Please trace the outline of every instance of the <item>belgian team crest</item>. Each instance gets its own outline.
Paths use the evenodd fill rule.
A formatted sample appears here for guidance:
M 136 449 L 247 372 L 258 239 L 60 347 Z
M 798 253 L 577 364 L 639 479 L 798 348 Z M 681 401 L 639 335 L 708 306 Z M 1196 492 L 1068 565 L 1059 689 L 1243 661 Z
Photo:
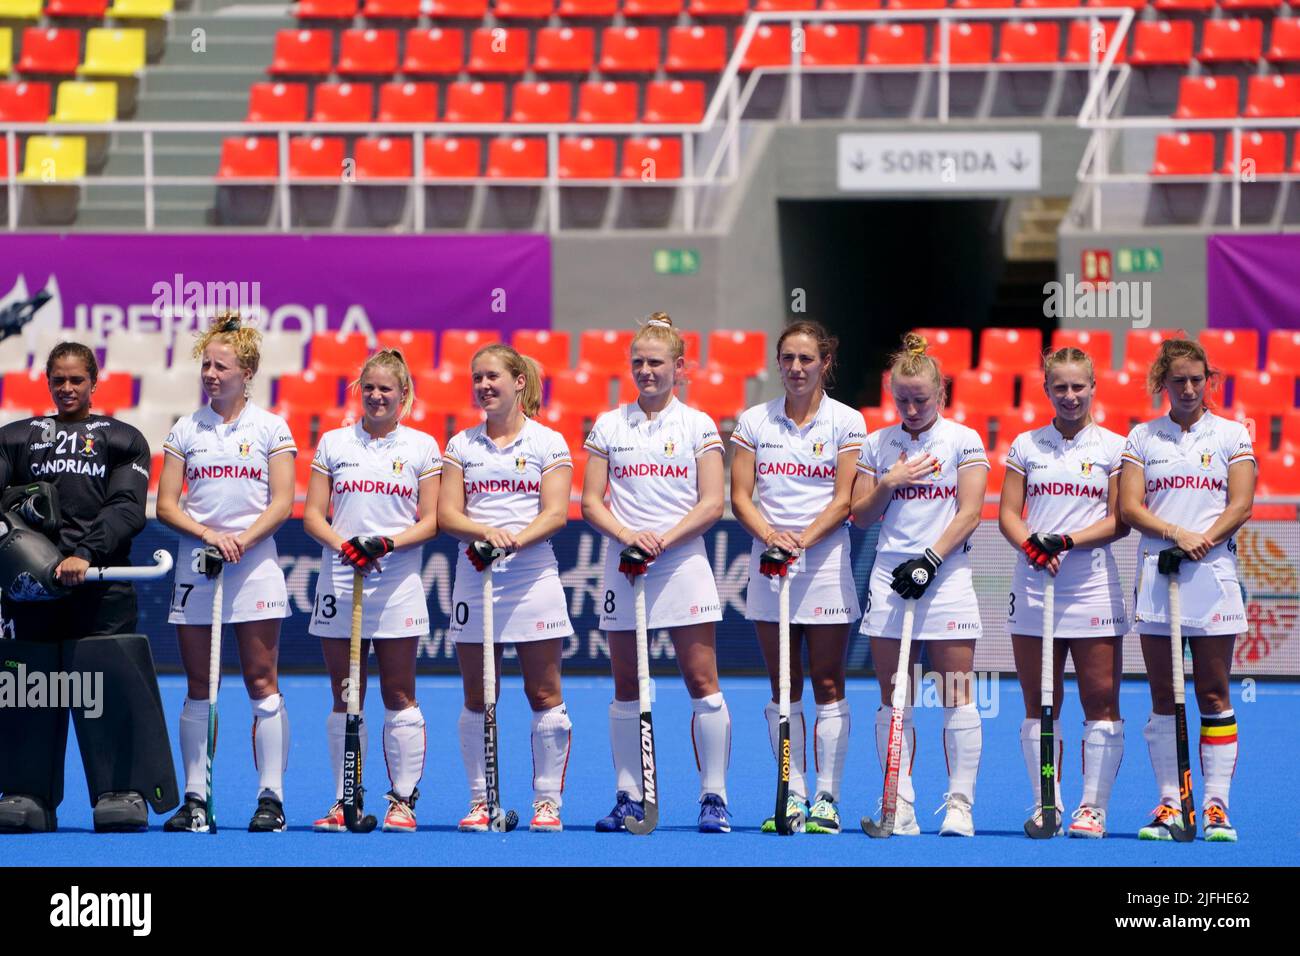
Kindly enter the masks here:
M 1093 474 L 1094 463 L 1090 461 L 1085 461 L 1081 463 L 1081 476 L 1085 478 L 1091 478 Z
M 392 471 L 394 475 L 401 475 L 403 472 L 405 462 L 401 459 L 394 459 L 392 463 Z
M 1212 464 L 1213 453 L 1207 452 L 1202 452 L 1200 456 L 1200 465 L 1202 469 L 1209 469 Z
M 675 456 L 676 444 L 673 440 L 669 439 L 664 443 L 664 453 L 665 457 L 671 458 Z
M 815 441 L 812 445 L 812 453 L 813 457 L 820 458 L 822 457 L 825 450 L 825 441 Z
M 240 458 L 246 459 L 251 457 L 251 442 L 247 440 L 241 440 L 238 445 L 238 453 Z
M 91 435 L 82 436 L 82 446 L 79 453 L 84 456 L 92 458 L 95 454 L 95 436 Z
M 930 476 L 931 480 L 938 480 L 941 476 L 943 468 L 943 464 L 941 460 L 936 460 L 932 468 Z
M 522 474 L 526 471 L 527 465 L 527 459 L 523 456 L 519 456 L 515 458 L 514 465 L 517 472 Z

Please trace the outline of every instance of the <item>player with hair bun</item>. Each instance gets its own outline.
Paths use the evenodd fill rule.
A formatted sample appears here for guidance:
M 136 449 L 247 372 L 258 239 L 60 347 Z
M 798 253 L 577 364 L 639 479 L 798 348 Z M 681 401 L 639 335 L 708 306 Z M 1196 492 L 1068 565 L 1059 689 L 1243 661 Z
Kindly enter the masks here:
M 1005 538 L 1025 556 L 1015 564 L 1007 621 L 1026 711 L 1019 736 L 1035 803 L 1033 821 L 1042 827 L 1041 684 L 1044 599 L 1047 576 L 1053 578 L 1053 714 L 1049 731 L 1056 743 L 1056 819 L 1061 820 L 1060 768 L 1065 750 L 1059 727 L 1066 655 L 1073 658 L 1085 720 L 1082 747 L 1082 797 L 1067 833 L 1072 837 L 1103 838 L 1109 799 L 1123 754 L 1123 725 L 1119 709 L 1122 639 L 1128 625 L 1119 574 L 1110 545 L 1130 530 L 1118 518 L 1119 479 L 1124 438 L 1094 423 L 1091 411 L 1096 385 L 1092 360 L 1084 351 L 1070 347 L 1047 352 L 1044 357 L 1044 390 L 1056 413 L 1050 423 L 1016 436 L 1007 458 L 1007 472 L 1001 494 L 999 527 Z
M 473 394 L 487 421 L 453 436 L 445 448 L 438 511 L 438 526 L 467 545 L 456 566 L 449 637 L 455 642 L 464 688 L 464 704 L 457 728 L 470 789 L 470 812 L 458 823 L 461 831 L 486 831 L 490 828 L 484 748 L 483 571 L 486 567 L 476 545 L 504 553 L 493 562 L 494 672 L 499 677 L 503 644 L 514 644 L 532 713 L 534 813 L 530 828 L 541 833 L 562 831 L 560 811 L 572 726 L 561 692 L 562 639 L 574 633 L 550 538 L 566 525 L 573 459 L 561 435 L 534 420 L 540 408 L 541 382 L 536 363 L 501 342 L 480 348 L 471 362 Z
M 736 448 L 732 468 L 731 501 L 736 518 L 753 537 L 746 614 L 755 625 L 774 694 L 765 709 L 774 756 L 778 749 L 780 712 L 778 577 L 789 574 L 790 621 L 791 753 L 787 819 L 795 831 L 840 833 L 838 801 L 849 740 L 850 712 L 845 693 L 845 666 L 850 624 L 860 616 L 852 573 L 848 525 L 856 462 L 866 433 L 862 413 L 829 397 L 823 389 L 830 384 L 838 341 L 818 322 L 804 321 L 787 325 L 777 343 L 776 354 L 784 395 L 743 412 L 731 439 Z M 810 808 L 805 777 L 805 728 L 802 710 L 802 648 L 806 643 L 817 715 L 815 724 L 816 788 Z M 775 547 L 791 556 L 787 567 L 763 557 Z M 763 823 L 762 832 L 776 832 L 775 816 Z
M 313 462 L 304 516 L 304 530 L 324 547 L 309 633 L 320 637 L 333 695 L 333 708 L 326 723 L 331 764 L 334 770 L 335 804 L 313 827 L 320 832 L 344 832 L 343 771 L 347 701 L 342 687 L 349 673 L 350 612 L 355 570 L 363 573 L 362 606 L 363 633 L 359 695 L 364 704 L 370 644 L 373 640 L 385 710 L 383 737 L 385 762 L 391 781 L 384 831 L 415 832 L 414 807 L 425 758 L 426 724 L 414 694 L 418 640 L 431 630 L 421 571 L 421 546 L 437 534 L 437 512 L 442 456 L 435 438 L 401 423 L 415 399 L 411 374 L 401 350 L 385 348 L 368 357 L 354 385 L 362 400 L 362 420 L 322 435 Z M 366 737 L 362 718 L 361 745 L 364 759 Z
M 631 343 L 631 369 L 639 400 L 600 415 L 585 443 L 590 454 L 585 471 L 582 505 L 586 522 L 613 542 L 604 550 L 602 627 L 607 633 L 615 690 L 609 713 L 617 792 L 615 808 L 595 825 L 599 832 L 625 831 L 625 817 L 644 818 L 636 633 L 631 577 L 620 570 L 620 550 L 634 548 L 649 561 L 633 561 L 634 574 L 644 574 L 647 628 L 668 629 L 692 705 L 691 734 L 701 778 L 699 831 L 729 833 L 731 826 L 726 804 L 726 776 L 731 730 L 730 716 L 718 682 L 714 625 L 722 617 L 717 588 L 701 535 L 722 516 L 724 505 L 724 450 L 715 424 L 705 413 L 681 403 L 672 392 L 685 373 L 684 341 L 667 314 L 656 311 L 640 328 Z
M 259 366 L 261 334 L 234 314 L 221 314 L 197 338 L 192 354 L 201 364 L 201 384 L 210 402 L 176 423 L 164 443 L 164 461 L 157 499 L 157 519 L 180 534 L 169 623 L 176 624 L 181 658 L 189 686 L 180 721 L 181 751 L 186 783 L 184 803 L 163 828 L 170 831 L 193 831 L 205 828 L 205 774 L 212 603 L 216 576 L 223 572 L 222 622 L 233 624 L 244 681 L 253 713 L 253 752 L 259 775 L 258 805 L 248 829 L 259 833 L 285 830 L 283 777 L 289 753 L 289 721 L 278 683 L 278 645 L 281 620 L 289 615 L 288 596 L 273 534 L 292 513 L 295 443 L 285 421 L 249 401 L 250 383 Z M 179 500 L 184 485 L 189 486 L 183 508 Z
M 1153 706 L 1144 730 L 1160 798 L 1151 823 L 1139 830 L 1140 839 L 1173 840 L 1172 828 L 1183 827 L 1180 792 L 1167 582 L 1172 574 L 1181 579 L 1181 633 L 1190 639 L 1195 691 L 1201 718 L 1200 753 L 1205 791 L 1201 817 L 1206 841 L 1235 842 L 1238 835 L 1228 819 L 1229 793 L 1238 755 L 1238 730 L 1229 687 L 1235 641 L 1246 629 L 1245 609 L 1237 569 L 1235 534 L 1251 517 L 1256 478 L 1256 461 L 1249 432 L 1243 424 L 1217 415 L 1206 404 L 1206 386 L 1219 374 L 1198 342 L 1181 339 L 1164 341 L 1148 373 L 1148 390 L 1166 395 L 1171 409 L 1165 416 L 1133 427 L 1123 452 L 1120 498 L 1122 520 L 1141 532 L 1134 622 L 1140 635 Z
M 974 836 L 972 808 L 982 742 L 981 719 L 973 698 L 974 647 L 982 627 L 969 561 L 969 539 L 980 521 L 989 465 L 981 437 L 974 430 L 943 417 L 944 387 L 942 370 L 921 336 L 910 332 L 890 362 L 890 387 L 901 421 L 871 434 L 863 445 L 852 509 L 854 523 L 863 528 L 882 518 L 874 565 L 870 577 L 861 632 L 870 636 L 872 660 L 880 687 L 881 704 L 876 716 L 877 752 L 884 769 L 890 733 L 892 688 L 899 661 L 905 601 L 915 601 L 913 642 L 926 641 L 929 664 L 943 676 L 944 746 L 950 774 L 940 835 Z M 916 741 L 908 702 L 903 714 L 903 744 L 894 834 L 918 835 L 911 772 Z M 912 668 L 921 648 L 914 642 L 907 668 Z

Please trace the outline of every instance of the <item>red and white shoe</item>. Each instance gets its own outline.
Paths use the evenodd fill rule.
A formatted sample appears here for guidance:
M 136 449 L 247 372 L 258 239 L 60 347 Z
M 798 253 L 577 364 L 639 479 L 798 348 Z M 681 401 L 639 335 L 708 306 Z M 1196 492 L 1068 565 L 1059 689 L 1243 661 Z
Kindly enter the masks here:
M 417 828 L 416 820 L 413 808 L 419 796 L 418 788 L 414 788 L 408 799 L 403 799 L 397 796 L 394 791 L 390 791 L 385 795 L 390 804 L 383 823 L 383 830 L 387 832 L 416 832 Z
M 485 800 L 472 800 L 469 813 L 459 821 L 458 828 L 460 832 L 487 832 L 490 827 L 490 821 Z
M 534 816 L 530 824 L 530 830 L 536 832 L 561 832 L 563 827 L 558 808 L 551 800 L 540 800 L 534 803 Z
M 1106 835 L 1105 822 L 1105 810 L 1095 807 L 1085 805 L 1078 808 L 1072 815 L 1073 820 L 1068 831 L 1069 837 L 1077 837 L 1099 839 Z
M 346 828 L 343 812 L 343 806 L 341 800 L 334 804 L 325 816 L 316 820 L 313 824 L 313 830 L 317 832 L 344 832 Z

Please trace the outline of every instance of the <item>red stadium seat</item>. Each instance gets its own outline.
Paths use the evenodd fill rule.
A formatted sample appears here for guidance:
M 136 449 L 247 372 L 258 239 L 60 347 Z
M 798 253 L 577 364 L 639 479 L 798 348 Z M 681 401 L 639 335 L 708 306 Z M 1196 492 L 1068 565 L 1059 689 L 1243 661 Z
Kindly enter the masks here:
M 981 331 L 979 369 L 1020 373 L 1041 367 L 1041 359 L 1043 348 L 1041 332 L 1035 329 L 987 328 Z
M 1129 7 L 1137 11 L 1145 9 L 1147 5 L 1147 0 L 1086 0 L 1084 6 L 1092 8 L 1108 8 Z
M 680 179 L 683 171 L 681 139 L 673 137 L 632 137 L 624 142 L 622 167 L 619 175 L 625 179 L 643 179 L 647 181 L 670 180 Z
M 1000 52 L 996 62 L 1008 64 L 1056 63 L 1059 59 L 1060 27 L 1056 21 L 1029 22 L 1009 21 L 1002 25 L 1000 41 Z M 1064 5 L 1058 1 L 1054 5 L 1059 6 Z
M 562 18 L 577 18 L 610 20 L 614 18 L 618 9 L 618 0 L 559 0 L 556 13 Z
M 1180 81 L 1178 103 L 1174 114 L 1177 119 L 1192 119 L 1228 118 L 1238 116 L 1239 86 L 1237 78 L 1232 76 L 1183 76 Z
M 1015 375 L 1013 371 L 978 369 L 959 371 L 954 377 L 952 400 L 954 404 L 961 403 L 969 412 L 982 412 L 986 414 L 997 414 L 1014 406 Z
M 359 139 L 354 146 L 355 173 L 358 182 L 379 179 L 399 179 L 410 178 L 413 173 L 412 153 L 413 147 L 411 139 L 404 137 L 377 136 Z
M 1098 32 L 1102 47 L 1093 53 L 1094 27 L 1085 20 L 1073 20 L 1069 26 L 1064 62 L 1078 64 L 1094 62 L 1101 63 L 1117 29 L 1118 21 L 1110 20 L 1097 24 L 1095 28 Z M 1127 62 L 1128 36 L 1121 44 L 1114 62 L 1117 64 Z
M 300 20 L 341 20 L 350 21 L 356 16 L 358 4 L 357 0 L 299 0 L 294 10 L 295 17 Z
M 1278 329 L 1268 332 L 1267 347 L 1265 369 L 1273 374 L 1296 374 L 1300 367 L 1300 331 Z
M 50 84 L 35 82 L 21 81 L 19 82 L 0 82 L 0 121 L 9 122 L 25 122 L 42 123 L 48 120 L 50 113 Z
M 817 0 L 757 0 L 753 9 L 760 12 L 786 12 L 811 11 L 817 9 Z
M 403 330 L 383 330 L 376 333 L 378 348 L 394 348 L 401 351 L 413 374 L 434 367 L 435 345 L 434 333 L 429 331 Z M 418 395 L 419 400 L 424 400 L 424 396 Z
M 320 375 L 334 375 L 355 378 L 370 351 L 366 335 L 358 333 L 340 336 L 334 332 L 314 333 L 310 338 L 308 367 Z
M 434 27 L 429 29 L 412 29 L 407 32 L 404 58 L 401 67 L 401 72 L 408 76 L 452 76 L 460 73 L 464 60 L 464 38 L 461 30 Z
M 1248 117 L 1285 117 L 1300 116 L 1300 75 L 1288 74 L 1286 75 L 1254 75 L 1248 78 L 1247 104 L 1243 114 Z
M 1292 408 L 1287 408 L 1281 411 L 1281 449 L 1300 453 L 1300 409 Z
M 289 139 L 288 175 L 291 179 L 298 180 L 310 179 L 325 180 L 337 183 L 342 175 L 346 156 L 345 139 L 341 137 L 297 136 Z
M 569 333 L 565 331 L 543 330 L 518 330 L 513 335 L 511 344 L 519 352 L 534 359 L 541 365 L 544 376 L 548 377 L 557 370 L 569 367 L 570 341 Z
M 497 19 L 506 20 L 547 20 L 554 11 L 554 0 L 494 0 L 493 13 Z
M 416 394 L 429 410 L 435 413 L 452 414 L 473 403 L 469 361 L 467 357 L 463 362 L 455 366 L 445 364 L 435 370 L 424 370 L 415 374 L 414 385 Z
M 473 356 L 484 346 L 501 340 L 499 332 L 492 330 L 468 330 L 448 329 L 443 331 L 440 340 L 439 367 L 469 370 Z
M 1193 23 L 1188 20 L 1166 20 L 1146 21 L 1135 22 L 1132 53 L 1129 62 L 1141 66 L 1186 66 L 1191 62 L 1193 51 Z
M 250 89 L 249 109 L 246 118 L 247 122 L 267 122 L 294 123 L 306 121 L 308 113 L 307 85 L 301 83 L 257 82 Z
M 21 56 L 15 68 L 17 72 L 27 74 L 74 75 L 80 62 L 80 30 L 74 29 L 29 27 L 22 31 Z
M 586 74 L 592 69 L 595 59 L 595 34 L 592 28 L 558 27 L 541 28 L 537 34 L 533 70 L 540 74 Z
M 616 143 L 611 137 L 562 137 L 558 144 L 557 174 L 561 179 L 610 179 L 615 175 Z
M 884 7 L 889 10 L 919 10 L 940 9 L 947 5 L 945 0 L 887 0 Z
M 456 19 L 482 21 L 487 13 L 487 0 L 431 0 L 431 9 L 428 14 L 435 20 Z
M 1272 63 L 1291 63 L 1300 62 L 1300 17 L 1294 18 L 1278 18 L 1273 21 L 1269 47 L 1264 59 Z
M 134 407 L 134 378 L 129 374 L 101 371 L 96 383 L 94 394 L 94 406 L 99 414 L 112 415 L 121 410 Z
M 1154 163 L 1149 173 L 1156 176 L 1177 175 L 1206 175 L 1212 173 L 1214 168 L 1214 135 L 1210 133 L 1170 133 L 1157 136 Z
M 503 83 L 476 81 L 456 81 L 447 86 L 444 119 L 451 123 L 499 123 L 505 120 L 505 88 Z
M 623 16 L 628 19 L 653 18 L 675 19 L 684 9 L 684 0 L 623 0 Z
M 691 405 L 705 412 L 717 423 L 738 418 L 745 407 L 745 379 L 726 370 L 711 366 L 700 370 L 691 376 L 687 389 L 687 399 Z
M 1257 452 L 1259 468 L 1259 487 L 1256 491 L 1264 496 L 1292 496 L 1300 494 L 1300 455 L 1288 450 L 1280 450 L 1276 452 Z
M 1214 9 L 1215 0 L 1154 0 L 1153 5 L 1157 11 L 1178 12 L 1182 13 L 1195 12 L 1208 12 Z
M 646 88 L 646 103 L 643 121 L 649 123 L 697 123 L 703 118 L 705 110 L 704 93 L 704 82 L 696 80 L 651 81 Z
M 486 175 L 490 178 L 509 179 L 541 179 L 547 176 L 547 161 L 546 140 L 538 137 L 501 137 L 492 140 L 489 145 Z
M 463 408 L 453 413 L 453 434 L 476 427 L 484 421 L 485 415 L 479 407 L 473 407 Z
M 1220 0 L 1220 9 L 1227 11 L 1247 10 L 1272 11 L 1280 9 L 1283 0 Z
M 96 20 L 103 20 L 108 7 L 108 0 L 49 0 L 45 7 L 45 15 L 52 18 L 59 18 L 63 17 Z
M 278 171 L 278 147 L 275 137 L 230 137 L 223 140 L 219 169 L 217 175 L 219 179 L 239 179 L 276 178 Z
M 1211 364 L 1230 375 L 1240 370 L 1254 370 L 1259 368 L 1259 336 L 1257 331 L 1252 329 L 1205 329 L 1199 333 L 1198 340 L 1209 356 Z
M 551 402 L 542 409 L 537 417 L 538 422 L 560 433 L 571 450 L 582 448 L 587 433 L 583 414 L 579 411 L 571 411 L 566 406 Z M 580 487 L 581 478 L 575 466 L 575 480 Z
M 982 442 L 987 449 L 990 445 L 990 423 L 991 417 L 988 412 L 970 407 L 960 402 L 954 402 L 952 406 L 945 411 L 945 415 L 952 420 L 974 430 L 980 435 Z
M 742 376 L 764 376 L 768 360 L 766 332 L 752 330 L 716 330 L 709 333 L 708 342 L 709 363 L 711 368 Z
M 1097 371 L 1096 398 L 1114 412 L 1141 418 L 1144 414 L 1150 418 L 1153 402 L 1152 397 L 1146 389 L 1145 372 L 1106 369 Z
M 160 452 L 151 455 L 149 487 L 148 487 L 150 494 L 156 494 L 159 486 L 164 457 L 164 453 Z
M 316 86 L 315 101 L 312 117 L 313 122 L 353 123 L 358 124 L 371 122 L 373 115 L 373 88 L 368 83 L 323 83 Z
M 1233 374 L 1233 406 L 1241 404 L 1278 413 L 1295 408 L 1295 393 L 1296 375 L 1246 369 L 1242 369 Z M 1211 361 L 1216 361 L 1212 352 Z
M 549 376 L 550 384 L 549 404 L 559 404 L 576 412 L 594 417 L 609 409 L 609 376 L 593 370 L 579 369 L 559 369 Z M 628 360 L 625 354 L 621 368 L 626 368 Z
M 1162 342 L 1168 339 L 1181 338 L 1185 337 L 1181 330 L 1165 329 L 1149 329 L 1145 330 L 1131 330 L 1126 334 L 1124 364 L 1124 368 L 1132 374 L 1139 376 L 1144 380 L 1148 370 L 1159 351 Z
M 1081 6 L 1083 0 L 1021 0 L 1019 5 L 1021 8 L 1040 9 L 1069 8 L 1073 8 Z
M 897 424 L 900 420 L 896 407 L 888 400 L 888 396 L 884 396 L 885 403 L 880 407 L 865 407 L 860 409 L 865 421 L 868 433 Z
M 867 28 L 867 49 L 865 61 L 868 65 L 918 65 L 925 61 L 926 31 L 923 24 L 873 23 Z
M 630 82 L 585 82 L 579 86 L 578 122 L 624 124 L 635 122 L 637 113 L 637 84 Z
M 958 9 L 1001 9 L 1013 4 L 1013 0 L 955 0 L 952 4 L 953 8 Z
M 25 371 L 6 372 L 3 377 L 3 391 L 0 397 L 0 409 L 43 410 L 52 408 L 53 404 L 46 379 L 40 370 L 34 370 L 39 373 L 34 376 Z
M 823 0 L 821 8 L 824 11 L 852 11 L 877 10 L 882 8 L 882 0 Z
M 380 87 L 378 122 L 407 123 L 429 123 L 437 121 L 438 93 L 435 83 L 409 82 L 387 82 Z
M 724 17 L 739 17 L 744 16 L 748 9 L 748 0 L 690 0 L 688 11 L 689 15 L 697 18 Z
M 806 28 L 803 64 L 807 66 L 820 67 L 856 65 L 861 62 L 862 31 L 858 25 L 826 23 L 822 24 L 811 24 Z
M 381 77 L 392 76 L 398 70 L 398 31 L 389 29 L 350 29 L 342 32 L 339 59 L 335 70 L 342 77 Z
M 602 53 L 598 68 L 605 74 L 652 74 L 658 69 L 660 58 L 660 39 L 658 30 L 630 26 L 626 27 L 609 27 L 603 30 L 601 44 Z
M 993 29 L 991 24 L 960 21 L 953 24 L 949 34 L 949 62 L 963 64 L 987 63 L 991 61 L 993 48 Z M 940 39 L 936 28 L 931 57 L 931 62 L 938 63 L 941 59 Z
M 566 123 L 572 120 L 573 90 L 568 82 L 516 82 L 513 92 L 513 104 L 510 121 L 518 123 Z
M 298 375 L 282 375 L 277 380 L 277 404 L 286 404 L 303 409 L 318 409 L 335 407 L 338 403 L 341 381 L 337 375 L 320 374 L 309 369 Z
M 435 179 L 473 178 L 482 175 L 482 141 L 476 137 L 437 137 L 424 140 L 424 171 L 426 178 Z
M 522 76 L 528 67 L 528 30 L 520 28 L 497 28 L 492 29 L 482 28 L 474 30 L 471 35 L 471 49 L 468 71 L 472 73 L 511 76 Z
M 1259 19 L 1229 18 L 1208 20 L 1204 23 L 1201 49 L 1196 59 L 1204 63 L 1246 62 L 1252 64 L 1258 61 L 1262 53 L 1263 24 Z
M 667 51 L 664 68 L 667 73 L 717 73 L 724 68 L 727 60 L 726 33 L 722 26 L 703 26 L 698 24 L 690 26 L 676 26 L 669 29 Z
M 365 0 L 362 9 L 362 14 L 366 19 L 381 20 L 400 20 L 415 21 L 419 19 L 420 13 L 421 0 Z
M 578 366 L 586 370 L 611 377 L 622 375 L 629 366 L 630 347 L 634 332 L 627 330 L 609 330 L 589 329 L 582 332 L 579 339 Z
M 277 31 L 272 63 L 268 68 L 268 73 L 273 76 L 286 76 L 323 77 L 331 72 L 333 35 L 329 30 L 286 30 Z
M 945 375 L 950 376 L 959 371 L 971 368 L 973 363 L 973 339 L 971 330 L 964 328 L 916 328 L 915 332 L 925 338 L 927 343 L 927 354 L 938 360 Z
M 792 61 L 792 38 L 791 27 L 787 24 L 775 24 L 761 23 L 756 29 L 751 42 L 742 59 L 740 67 L 741 71 L 751 71 L 762 67 L 789 66 Z M 738 27 L 736 37 L 738 42 L 743 29 Z
M 1087 353 L 1092 358 L 1096 371 L 1112 368 L 1112 337 L 1110 331 L 1079 329 L 1058 329 L 1053 332 L 1051 343 L 1053 349 L 1075 347 Z

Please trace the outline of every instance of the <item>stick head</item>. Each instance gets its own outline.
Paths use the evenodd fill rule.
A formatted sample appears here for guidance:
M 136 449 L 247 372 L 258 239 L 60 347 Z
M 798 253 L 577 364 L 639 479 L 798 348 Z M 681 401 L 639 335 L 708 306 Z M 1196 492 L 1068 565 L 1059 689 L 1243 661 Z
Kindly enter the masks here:
M 861 819 L 861 827 L 868 837 L 883 839 L 892 836 L 894 825 L 894 817 L 885 814 L 879 823 L 866 816 Z
M 357 833 L 368 833 L 374 831 L 378 822 L 376 817 L 371 814 L 367 814 L 353 825 L 349 826 L 349 831 Z

